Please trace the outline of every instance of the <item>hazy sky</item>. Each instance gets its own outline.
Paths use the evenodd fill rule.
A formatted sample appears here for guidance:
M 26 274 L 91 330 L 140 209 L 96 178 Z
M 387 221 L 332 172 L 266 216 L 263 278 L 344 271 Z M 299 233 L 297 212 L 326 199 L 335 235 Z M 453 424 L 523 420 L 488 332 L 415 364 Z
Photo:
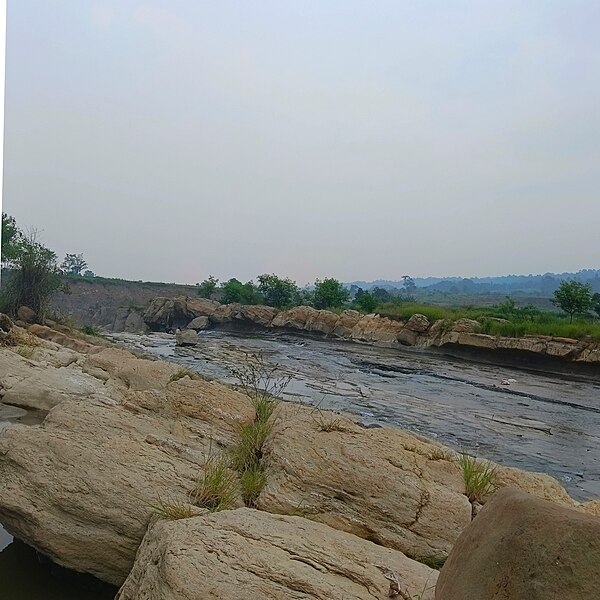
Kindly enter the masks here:
M 600 266 L 600 2 L 571 0 L 461 1 L 444 0 L 340 1 L 58 0 L 8 0 L 4 210 L 16 217 L 20 225 L 43 229 L 43 241 L 60 254 L 83 251 L 92 271 L 107 276 L 195 283 L 212 274 L 246 280 L 266 271 L 289 275 L 302 283 L 329 275 L 345 280 L 434 275 L 475 275 L 561 271 Z

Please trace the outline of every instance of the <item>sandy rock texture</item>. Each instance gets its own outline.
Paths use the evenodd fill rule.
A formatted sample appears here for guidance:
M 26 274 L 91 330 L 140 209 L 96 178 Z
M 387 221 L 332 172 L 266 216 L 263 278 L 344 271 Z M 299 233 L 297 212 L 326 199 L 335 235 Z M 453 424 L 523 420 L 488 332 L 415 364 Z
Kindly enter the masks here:
M 539 600 L 557 599 L 588 600 L 598 597 L 598 583 L 600 579 L 600 518 L 539 499 L 515 489 L 506 488 L 498 492 L 460 536 L 440 574 L 435 595 L 435 600 L 518 600 L 522 599 Z
M 427 600 L 432 598 L 437 572 L 394 551 L 303 518 L 275 515 L 244 508 L 173 522 L 161 522 L 150 528 L 139 550 L 134 568 L 117 596 L 117 600 L 199 600 L 206 598 L 229 600 L 233 598 L 319 600 L 371 600 L 388 598 L 389 585 L 385 575 L 389 569 L 398 575 L 402 591 Z

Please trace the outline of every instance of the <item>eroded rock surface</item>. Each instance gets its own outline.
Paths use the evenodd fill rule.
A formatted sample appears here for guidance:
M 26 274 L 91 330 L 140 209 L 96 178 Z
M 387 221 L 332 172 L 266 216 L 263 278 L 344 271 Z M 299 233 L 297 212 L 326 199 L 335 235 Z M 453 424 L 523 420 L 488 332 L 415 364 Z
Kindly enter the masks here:
M 437 572 L 396 552 L 303 518 L 275 515 L 249 509 L 240 509 L 173 522 L 160 522 L 150 528 L 139 550 L 134 568 L 117 596 L 117 600 L 190 600 L 206 598 L 229 600 L 234 598 L 320 600 L 370 600 L 388 597 L 389 582 L 385 577 L 385 570 L 391 570 L 398 574 L 402 591 L 425 600 L 432 599 Z

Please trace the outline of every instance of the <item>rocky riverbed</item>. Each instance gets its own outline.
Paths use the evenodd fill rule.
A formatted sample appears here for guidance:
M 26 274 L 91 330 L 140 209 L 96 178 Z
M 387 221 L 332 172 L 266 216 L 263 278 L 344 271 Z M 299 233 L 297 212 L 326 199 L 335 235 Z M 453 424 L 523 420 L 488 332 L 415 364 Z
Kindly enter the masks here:
M 218 331 L 202 332 L 196 348 L 177 348 L 172 334 L 112 334 L 112 339 L 225 381 L 235 382 L 230 370 L 243 363 L 247 354 L 261 352 L 270 364 L 279 364 L 292 379 L 284 395 L 289 399 L 358 415 L 366 425 L 384 424 L 409 429 L 437 440 L 458 450 L 464 449 L 502 464 L 548 473 L 561 481 L 573 497 L 582 500 L 600 497 L 600 382 L 584 377 L 568 377 L 474 363 L 412 348 L 388 349 L 279 333 L 238 333 Z
M 422 352 L 391 350 L 277 334 L 243 336 L 216 332 L 203 333 L 196 348 L 176 349 L 172 335 L 118 336 L 122 349 L 71 332 L 35 325 L 28 332 L 14 327 L 0 351 L 0 392 L 4 422 L 0 430 L 0 520 L 10 532 L 61 566 L 92 575 L 119 588 L 118 600 L 212 597 L 228 600 L 241 590 L 250 597 L 315 600 L 385 598 L 391 590 L 432 600 L 439 569 L 492 492 L 468 492 L 455 453 L 439 441 L 489 456 L 496 452 L 495 486 L 517 488 L 566 509 L 565 518 L 580 522 L 582 531 L 591 531 L 600 507 L 598 502 L 577 502 L 550 476 L 505 466 L 525 459 L 528 445 L 553 464 L 539 470 L 559 473 L 559 457 L 543 439 L 551 436 L 569 452 L 584 439 L 596 457 L 594 381 L 524 378 L 526 373 L 487 368 Z M 292 377 L 285 399 L 301 401 L 278 403 L 272 419 L 261 420 L 250 397 L 228 385 L 229 371 L 257 351 Z M 11 565 L 26 564 L 21 543 L 13 542 L 0 555 L 3 591 L 17 590 L 9 600 L 77 597 L 85 600 L 108 599 L 115 590 L 75 592 L 74 597 L 65 583 L 63 596 L 29 589 Z M 197 492 L 218 455 L 235 482 L 225 511 L 205 514 L 213 505 Z M 246 431 L 265 432 L 252 452 L 264 477 L 250 497 L 243 481 L 246 473 L 232 461 L 242 449 Z M 581 481 L 571 487 L 571 495 L 583 499 L 593 494 L 597 480 L 587 460 Z M 180 371 L 183 364 L 201 374 L 193 377 Z M 575 568 L 570 579 L 583 578 Z

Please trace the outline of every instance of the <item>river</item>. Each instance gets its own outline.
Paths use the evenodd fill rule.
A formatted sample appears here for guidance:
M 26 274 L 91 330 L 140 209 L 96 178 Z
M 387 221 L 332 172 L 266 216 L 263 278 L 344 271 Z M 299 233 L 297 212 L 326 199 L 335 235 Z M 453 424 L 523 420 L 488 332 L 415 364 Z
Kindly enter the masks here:
M 221 331 L 202 332 L 197 348 L 175 348 L 174 336 L 163 334 L 138 335 L 112 334 L 116 342 L 177 363 L 209 376 L 233 383 L 230 368 L 239 366 L 248 354 L 260 352 L 269 364 L 277 364 L 292 377 L 284 398 L 352 414 L 366 426 L 386 425 L 405 428 L 435 439 L 457 450 L 465 450 L 505 465 L 547 473 L 557 478 L 575 499 L 582 500 L 600 497 L 600 382 L 579 376 L 568 377 L 475 363 L 413 348 L 389 349 L 338 341 L 276 333 L 244 334 Z M 116 591 L 89 578 L 82 578 L 39 560 L 34 551 L 9 536 L 0 526 L 0 577 L 3 600 L 110 600 Z M 42 417 L 0 404 L 0 424 L 17 421 L 34 424 Z M 501 385 L 505 379 L 515 380 L 508 385 Z

